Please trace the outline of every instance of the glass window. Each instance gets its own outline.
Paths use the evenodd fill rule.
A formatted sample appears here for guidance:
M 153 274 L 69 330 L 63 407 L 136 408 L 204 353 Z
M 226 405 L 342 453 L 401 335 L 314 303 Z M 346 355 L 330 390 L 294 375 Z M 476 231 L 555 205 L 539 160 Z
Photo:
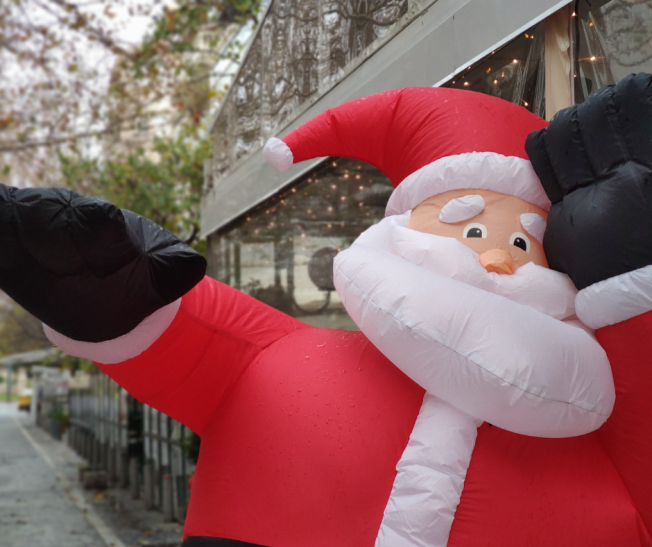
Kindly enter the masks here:
M 652 73 L 652 0 L 590 0 L 580 0 L 576 5 L 573 20 L 573 35 L 575 56 L 574 77 L 575 101 L 579 103 L 584 101 L 593 91 L 617 82 L 630 73 L 643 72 Z
M 522 106 L 541 117 L 545 117 L 545 34 L 544 23 L 540 23 L 527 31 L 486 58 L 457 75 L 452 81 L 444 86 L 475 91 L 499 97 Z
M 315 326 L 346 329 L 357 328 L 346 312 L 333 286 L 332 263 L 336 253 L 349 246 L 363 231 L 383 218 L 386 205 L 393 188 L 390 182 L 380 171 L 358 160 L 330 158 L 299 184 L 269 199 L 220 232 L 209 236 L 209 275 L 247 293 L 272 306 Z
M 357 160 L 330 158 L 296 185 L 276 195 L 208 238 L 209 275 L 234 287 L 290 315 L 315 326 L 353 330 L 357 328 L 346 312 L 332 284 L 332 261 L 336 253 L 348 247 L 363 231 L 383 218 L 386 205 L 393 188 L 388 178 L 375 168 Z M 542 116 L 545 112 L 545 93 L 544 62 L 545 30 L 542 22 L 458 76 L 446 86 L 483 92 L 512 101 Z M 563 26 L 567 29 L 568 13 Z

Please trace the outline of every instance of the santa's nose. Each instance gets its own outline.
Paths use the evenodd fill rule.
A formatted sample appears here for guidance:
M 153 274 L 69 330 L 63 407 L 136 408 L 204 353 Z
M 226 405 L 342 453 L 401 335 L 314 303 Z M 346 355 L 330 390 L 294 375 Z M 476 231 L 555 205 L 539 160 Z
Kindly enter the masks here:
M 506 251 L 498 249 L 493 249 L 482 253 L 479 257 L 480 264 L 489 272 L 493 272 L 501 274 L 512 274 L 517 270 L 513 259 L 510 254 Z

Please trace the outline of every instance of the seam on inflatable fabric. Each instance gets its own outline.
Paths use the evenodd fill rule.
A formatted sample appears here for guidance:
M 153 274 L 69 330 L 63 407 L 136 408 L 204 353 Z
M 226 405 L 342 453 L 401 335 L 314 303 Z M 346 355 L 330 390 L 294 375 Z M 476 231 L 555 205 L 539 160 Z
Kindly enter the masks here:
M 610 416 L 611 412 L 607 413 L 603 413 L 594 408 L 590 409 L 585 408 L 574 402 L 547 398 L 530 392 L 525 389 L 506 380 L 462 354 L 455 349 L 434 339 L 430 336 L 427 336 L 425 332 L 417 328 L 400 321 L 392 314 L 382 308 L 356 284 L 340 270 L 339 266 L 337 270 L 342 276 L 348 280 L 350 285 L 354 286 L 367 300 L 373 306 L 382 313 L 390 317 L 393 321 L 439 345 L 453 352 L 458 355 L 467 362 L 471 363 L 484 372 L 489 374 L 500 381 L 517 389 L 526 394 L 548 402 L 566 405 L 571 405 L 586 412 L 596 413 L 601 416 Z
M 611 123 L 613 119 L 618 127 L 619 131 L 613 132 L 626 151 L 627 157 L 626 161 L 622 163 L 628 163 L 632 161 L 633 157 L 630 145 L 627 138 L 627 133 L 621 122 L 621 102 L 616 100 L 615 88 L 611 88 L 606 92 L 608 105 L 613 107 L 613 115 L 609 112 L 609 108 L 604 109 Z
M 439 468 L 432 465 L 427 465 L 421 462 L 415 462 L 409 465 L 414 468 L 425 468 L 445 476 L 464 481 L 466 476 L 466 475 L 462 476 L 451 473 Z M 461 412 L 467 412 L 462 410 L 458 409 Z M 477 420 L 482 420 L 474 417 L 473 418 Z M 435 394 L 431 396 L 437 397 Z M 447 403 L 450 404 L 453 406 L 451 403 Z M 399 463 L 401 462 L 399 459 Z
M 233 335 L 226 330 L 215 326 L 215 325 L 205 321 L 193 313 L 181 307 L 179 311 L 183 310 L 187 315 L 207 329 L 214 333 L 218 333 L 223 334 L 227 338 L 238 340 L 242 340 L 244 338 Z M 285 336 L 286 336 L 303 329 L 304 327 L 300 327 L 297 329 L 287 334 L 265 346 L 260 345 L 253 342 L 248 342 L 252 345 L 264 350 L 277 342 Z M 312 327 L 297 320 L 296 323 L 299 325 L 304 325 L 308 328 Z
M 580 130 L 581 126 L 577 111 L 577 108 L 575 108 L 572 113 L 571 120 L 575 130 L 576 130 L 580 140 L 582 148 L 582 151 L 586 158 L 586 161 L 589 166 L 591 173 L 592 181 L 598 178 L 595 167 L 592 161 L 592 159 L 588 152 L 589 148 L 587 148 L 584 136 L 584 132 Z M 571 192 L 578 188 L 578 187 L 574 188 Z
M 618 468 L 606 446 L 605 446 L 601 435 L 598 435 L 598 440 L 609 460 L 612 462 L 614 470 L 615 470 L 622 483 L 623 488 L 626 490 L 628 495 L 631 502 L 630 507 L 634 509 L 636 513 L 639 518 L 639 522 L 642 527 L 648 535 L 648 539 L 652 538 L 652 534 L 650 530 L 648 530 L 642 518 L 639 510 L 636 506 L 631 493 L 624 480 L 619 468 Z
M 231 384 L 231 388 L 230 393 L 221 400 L 213 411 L 208 417 L 202 429 L 203 430 L 213 417 L 222 407 L 235 391 L 235 389 L 241 381 L 244 375 L 258 365 L 260 361 L 267 351 L 283 340 L 300 332 L 308 328 L 316 329 L 316 327 L 297 321 L 298 324 L 305 325 L 305 327 L 301 327 L 279 338 L 266 346 L 255 346 L 261 348 L 261 349 L 248 364 L 244 367 L 238 376 Z
M 226 335 L 227 338 L 239 340 L 243 338 L 234 336 L 223 329 L 215 328 L 215 326 L 203 320 L 195 314 L 186 309 L 182 305 L 177 312 L 177 317 L 181 312 L 192 321 L 214 334 Z M 169 393 L 173 394 L 180 390 L 203 363 L 212 341 L 209 341 L 205 346 L 199 359 L 196 366 L 189 370 L 185 376 Z M 210 413 L 205 421 L 197 432 L 199 436 L 217 410 L 221 407 L 223 401 L 219 402 L 214 411 Z M 170 388 L 163 388 L 160 390 L 150 395 L 152 399 L 159 397 Z M 258 357 L 265 348 L 250 341 L 250 345 L 261 349 L 254 359 Z M 233 381 L 232 385 L 235 385 L 249 365 L 243 368 L 238 378 Z
M 389 130 L 386 132 L 382 150 L 383 150 L 382 158 L 384 158 L 386 154 L 387 150 L 392 148 L 392 146 L 388 146 L 390 135 L 393 135 L 394 131 L 393 131 L 396 118 L 398 110 L 398 104 L 401 99 L 403 95 L 403 91 L 400 91 L 395 98 L 394 106 L 391 110 L 391 120 L 388 126 Z M 406 177 L 403 177 L 402 181 L 398 181 L 397 186 L 394 185 L 394 181 L 390 181 L 395 190 Z M 384 172 L 384 169 L 381 170 Z
M 168 397 L 183 388 L 183 387 L 203 363 L 207 353 L 212 343 L 212 338 L 205 346 L 199 359 L 196 366 L 191 369 L 180 383 L 177 383 L 175 387 L 169 392 Z M 227 338 L 242 340 L 242 339 L 227 333 L 222 329 L 217 328 L 203 320 L 196 315 L 181 307 L 179 312 L 183 311 L 184 314 L 194 322 L 199 324 L 214 334 L 227 334 Z M 214 410 L 209 413 L 201 425 L 195 433 L 200 436 L 217 411 L 221 408 L 224 402 L 229 396 L 222 398 L 217 404 Z M 231 385 L 235 386 L 251 363 L 242 368 L 242 372 L 234 379 Z M 251 342 L 251 345 L 261 349 L 252 362 L 261 354 L 264 348 Z M 166 391 L 166 389 L 162 389 L 151 397 L 158 396 Z

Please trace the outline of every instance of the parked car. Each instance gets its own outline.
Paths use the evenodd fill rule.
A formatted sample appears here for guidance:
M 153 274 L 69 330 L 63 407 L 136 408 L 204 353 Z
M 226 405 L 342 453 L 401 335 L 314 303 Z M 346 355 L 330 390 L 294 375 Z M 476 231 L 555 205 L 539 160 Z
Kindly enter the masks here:
M 29 411 L 33 394 L 32 389 L 27 388 L 23 390 L 18 399 L 18 409 L 21 410 Z

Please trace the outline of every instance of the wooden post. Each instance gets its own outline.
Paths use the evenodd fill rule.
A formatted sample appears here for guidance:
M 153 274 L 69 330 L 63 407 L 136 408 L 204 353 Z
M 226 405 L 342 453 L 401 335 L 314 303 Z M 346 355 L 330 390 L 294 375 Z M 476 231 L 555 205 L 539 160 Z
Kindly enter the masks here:
M 138 499 L 140 496 L 140 482 L 139 477 L 138 462 L 137 458 L 133 457 L 129 461 L 129 486 L 132 499 Z
M 145 464 L 143 468 L 144 488 L 144 504 L 146 509 L 149 510 L 153 509 L 155 507 L 154 498 L 154 467 L 151 460 Z
M 172 522 L 174 519 L 173 502 L 173 492 L 171 475 L 167 474 L 162 477 L 162 510 L 165 523 L 166 522 Z

